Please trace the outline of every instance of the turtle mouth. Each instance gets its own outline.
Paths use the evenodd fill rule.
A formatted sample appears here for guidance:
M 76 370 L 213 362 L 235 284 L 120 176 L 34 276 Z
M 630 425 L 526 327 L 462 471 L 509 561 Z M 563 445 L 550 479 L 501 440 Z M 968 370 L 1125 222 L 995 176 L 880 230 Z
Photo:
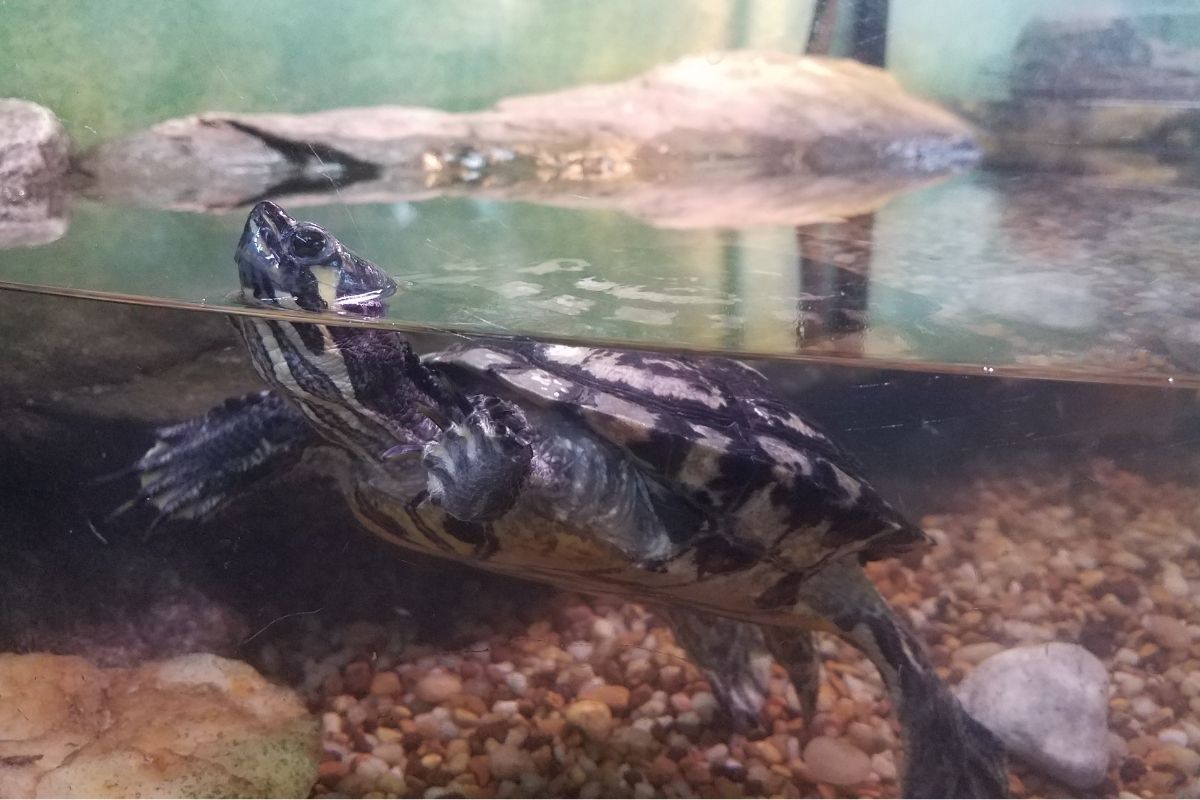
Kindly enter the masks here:
M 239 277 L 244 295 L 249 295 L 261 304 L 278 305 L 277 289 L 283 290 L 281 265 L 282 247 L 282 232 L 295 223 L 280 207 L 272 203 L 264 201 L 256 205 L 250 213 L 233 257 L 239 268 Z

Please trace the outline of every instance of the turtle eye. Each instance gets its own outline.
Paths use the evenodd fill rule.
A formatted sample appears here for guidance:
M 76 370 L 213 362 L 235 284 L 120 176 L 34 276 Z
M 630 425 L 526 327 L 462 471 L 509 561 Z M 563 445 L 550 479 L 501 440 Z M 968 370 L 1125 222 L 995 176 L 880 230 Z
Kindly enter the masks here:
M 311 225 L 300 225 L 293 229 L 287 241 L 287 247 L 293 256 L 300 259 L 313 259 L 326 255 L 330 248 L 330 238 L 321 228 Z

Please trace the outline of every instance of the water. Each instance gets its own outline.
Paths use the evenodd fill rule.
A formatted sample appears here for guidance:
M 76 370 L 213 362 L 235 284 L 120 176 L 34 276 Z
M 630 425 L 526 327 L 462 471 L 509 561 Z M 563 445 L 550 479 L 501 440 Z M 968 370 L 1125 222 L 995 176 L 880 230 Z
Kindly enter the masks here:
M 347 243 L 391 272 L 404 286 L 390 305 L 387 321 L 399 326 L 728 353 L 732 355 L 790 357 L 952 371 L 1195 386 L 1200 356 L 1190 255 L 1196 241 L 1191 223 L 1199 202 L 1189 182 L 1098 176 L 1052 179 L 1041 175 L 975 172 L 904 193 L 852 226 L 764 224 L 734 231 L 684 227 L 607 210 L 604 197 L 574 208 L 451 197 L 415 203 L 291 207 L 293 212 L 344 232 Z M 245 212 L 199 215 L 122 208 L 80 201 L 64 238 L 44 247 L 9 252 L 0 266 L 0 284 L 206 308 L 238 308 L 230 296 L 231 246 Z M 716 193 L 692 198 L 696 206 L 721 202 Z
M 377 2 L 334 17 L 316 3 L 244 10 L 216 0 L 204 8 L 130 15 L 120 4 L 84 5 L 57 21 L 18 1 L 0 38 L 21 64 L 0 74 L 0 90 L 54 107 L 80 150 L 140 132 L 167 116 L 222 109 L 297 112 L 401 102 L 469 112 L 512 95 L 628 78 L 679 56 L 722 48 L 852 51 L 973 120 L 986 152 L 974 169 L 902 175 L 884 170 L 797 179 L 797 153 L 734 157 L 738 136 L 679 135 L 670 146 L 712 151 L 699 167 L 647 147 L 625 164 L 620 147 L 581 147 L 538 171 L 502 147 L 426 147 L 419 159 L 369 171 L 323 141 L 285 158 L 259 141 L 252 160 L 190 173 L 78 155 L 54 240 L 0 251 L 0 520 L 0 795 L 331 796 L 896 796 L 908 774 L 983 779 L 991 746 L 972 729 L 937 727 L 955 707 L 936 687 L 1001 686 L 993 708 L 970 707 L 999 733 L 1053 723 L 1058 707 L 1079 703 L 1036 748 L 1010 747 L 1014 796 L 1168 797 L 1200 795 L 1200 322 L 1194 264 L 1199 203 L 1194 143 L 1196 13 L 1182 4 L 981 4 L 968 15 L 936 3 L 843 3 L 843 19 L 808 3 L 701 3 L 687 16 L 672 4 L 515 4 L 429 18 L 427 9 Z M 487 526 L 439 523 L 419 494 L 425 476 L 412 460 L 378 467 L 376 439 L 338 463 L 225 438 L 190 478 L 237 496 L 221 511 L 189 520 L 138 501 L 137 464 L 162 430 L 265 387 L 233 324 L 313 322 L 303 313 L 249 306 L 239 297 L 233 252 L 252 198 L 264 195 L 321 224 L 400 283 L 382 318 L 320 317 L 340 342 L 401 333 L 425 356 L 472 344 L 624 347 L 630 360 L 739 358 L 762 372 L 769 393 L 845 448 L 844 473 L 858 475 L 936 544 L 868 562 L 864 572 L 915 638 L 903 647 L 866 625 L 894 660 L 927 650 L 930 668 L 892 697 L 864 651 L 820 628 L 815 714 L 806 719 L 808 658 L 794 637 L 769 655 L 756 627 L 803 596 L 846 628 L 867 597 L 845 572 L 829 592 L 791 597 L 773 569 L 813 550 L 757 557 L 737 543 L 770 533 L 769 508 L 729 541 L 705 540 L 706 585 L 682 578 L 662 552 L 678 543 L 646 526 L 599 523 L 619 502 L 574 490 Z M 1023 683 L 998 685 L 994 670 L 1018 655 L 1072 659 Z M 669 472 L 689 453 L 691 475 L 721 469 L 673 439 L 640 452 Z M 851 495 L 866 491 L 778 441 L 772 453 Z M 258 484 L 228 476 L 263 455 L 292 471 Z M 648 487 L 664 521 L 687 528 L 696 510 Z M 594 441 L 523 397 L 534 425 Z M 679 612 L 679 601 L 742 618 L 740 625 Z M 302 437 L 311 429 L 276 414 L 272 433 Z M 408 521 L 408 499 L 445 547 Z M 657 425 L 680 425 L 682 402 L 671 401 Z M 532 477 L 526 488 L 570 470 L 569 459 Z M 730 429 L 701 412 L 713 442 Z M 774 566 L 739 583 L 746 561 Z M 572 169 L 631 170 L 582 180 Z M 313 357 L 311 336 L 292 360 Z M 318 28 L 331 44 L 309 48 Z

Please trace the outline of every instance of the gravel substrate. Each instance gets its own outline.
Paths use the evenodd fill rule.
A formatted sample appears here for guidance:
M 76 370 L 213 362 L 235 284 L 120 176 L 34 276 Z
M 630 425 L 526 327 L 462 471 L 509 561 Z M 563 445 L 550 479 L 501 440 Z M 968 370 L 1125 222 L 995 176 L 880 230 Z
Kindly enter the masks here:
M 458 621 L 460 650 L 411 643 L 405 626 L 362 622 L 329 628 L 317 616 L 262 645 L 259 660 L 268 667 L 286 660 L 303 664 L 301 689 L 323 721 L 324 757 L 314 794 L 381 797 L 656 796 L 895 796 L 899 740 L 877 674 L 856 650 L 827 637 L 820 640 L 825 672 L 814 729 L 806 732 L 795 697 L 776 666 L 767 729 L 753 739 L 729 729 L 706 683 L 684 657 L 660 618 L 640 605 L 561 594 L 523 610 L 528 623 Z M 1103 660 L 1113 678 L 1109 720 L 1111 765 L 1106 779 L 1089 796 L 1200 796 L 1200 605 L 1200 492 L 1181 484 L 1153 483 L 1098 459 L 1085 474 L 1027 470 L 1038 478 L 981 478 L 946 505 L 954 510 L 921 521 L 942 546 L 919 558 L 870 565 L 874 580 L 920 632 L 945 678 L 955 684 L 985 657 L 1010 646 L 1051 641 L 1079 642 Z M 1078 794 L 1017 764 L 1013 779 L 1014 795 L 1052 797 Z

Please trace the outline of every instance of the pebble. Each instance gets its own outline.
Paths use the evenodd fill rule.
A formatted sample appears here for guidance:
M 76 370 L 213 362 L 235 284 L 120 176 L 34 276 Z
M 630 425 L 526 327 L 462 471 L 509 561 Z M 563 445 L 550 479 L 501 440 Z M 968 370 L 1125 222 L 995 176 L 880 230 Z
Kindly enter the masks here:
M 400 693 L 402 689 L 401 681 L 398 675 L 389 669 L 375 674 L 371 680 L 369 690 L 371 695 L 382 696 L 396 695 Z
M 866 780 L 871 771 L 871 759 L 867 754 L 846 740 L 823 736 L 817 736 L 808 742 L 803 751 L 803 760 L 811 776 L 816 780 L 839 786 L 853 786 Z
M 762 741 L 757 744 L 757 749 L 759 757 L 769 765 L 784 763 L 785 758 L 776 746 L 769 741 Z M 852 723 L 852 725 L 858 724 L 862 723 Z
M 977 664 L 1005 649 L 1003 645 L 992 642 L 981 642 L 960 647 L 955 652 L 955 658 L 970 664 Z
M 1053 643 L 1012 648 L 983 661 L 957 689 L 964 708 L 998 736 L 1013 754 L 1037 766 L 1052 777 L 1078 789 L 1089 790 L 1103 780 L 1108 766 L 1107 723 L 1109 682 L 1106 667 L 1087 650 L 1075 644 Z
M 489 783 L 491 776 L 491 758 L 487 755 L 477 755 L 471 757 L 468 762 L 468 769 L 475 778 L 477 785 L 484 786 Z
M 587 689 L 580 693 L 579 698 L 583 700 L 592 700 L 602 703 L 613 711 L 621 711 L 628 707 L 630 699 L 630 690 L 624 686 L 612 684 L 601 684 Z
M 712 692 L 702 691 L 696 693 L 691 700 L 692 709 L 702 720 L 706 722 L 710 721 L 719 709 L 719 704 Z
M 1188 747 L 1176 744 L 1166 746 L 1167 755 L 1177 770 L 1190 777 L 1200 773 L 1200 753 Z
M 401 744 L 394 742 L 378 744 L 373 750 L 373 754 L 392 766 L 404 765 L 406 759 L 406 752 L 404 748 Z
M 361 661 L 355 661 L 347 665 L 344 671 L 344 679 L 346 691 L 353 695 L 361 696 L 369 693 L 372 680 L 372 669 L 369 663 Z
M 1173 650 L 1183 650 L 1188 648 L 1192 641 L 1192 636 L 1185 623 L 1173 617 L 1159 614 L 1148 615 L 1146 622 L 1146 628 L 1154 639 L 1161 645 Z
M 613 726 L 613 717 L 611 709 L 603 703 L 595 700 L 583 699 L 574 702 L 566 708 L 564 715 L 568 723 L 580 729 L 590 738 L 597 740 L 603 740 L 610 734 Z
M 873 770 L 882 780 L 891 782 L 899 779 L 894 757 L 890 752 L 879 752 L 871 756 L 871 766 Z
M 696 738 L 700 733 L 704 724 L 700 715 L 694 710 L 680 713 L 676 718 L 676 727 L 681 733 L 690 738 Z
M 441 670 L 434 670 L 423 676 L 417 684 L 414 691 L 417 698 L 424 702 L 435 705 L 446 702 L 462 693 L 462 681 L 457 675 Z
M 1168 562 L 1163 566 L 1162 577 L 1162 584 L 1165 590 L 1171 595 L 1177 597 L 1186 597 L 1190 595 L 1190 588 L 1179 566 L 1172 562 Z
M 518 778 L 525 771 L 532 768 L 532 761 L 526 753 L 517 747 L 507 744 L 499 744 L 488 753 L 488 768 L 492 776 L 502 780 Z
M 871 755 L 883 751 L 888 745 L 886 740 L 874 726 L 860 721 L 853 721 L 847 726 L 846 733 L 848 740 L 858 748 Z
M 408 792 L 408 786 L 404 775 L 393 768 L 381 776 L 376 782 L 376 784 L 380 790 L 386 793 L 401 796 Z

